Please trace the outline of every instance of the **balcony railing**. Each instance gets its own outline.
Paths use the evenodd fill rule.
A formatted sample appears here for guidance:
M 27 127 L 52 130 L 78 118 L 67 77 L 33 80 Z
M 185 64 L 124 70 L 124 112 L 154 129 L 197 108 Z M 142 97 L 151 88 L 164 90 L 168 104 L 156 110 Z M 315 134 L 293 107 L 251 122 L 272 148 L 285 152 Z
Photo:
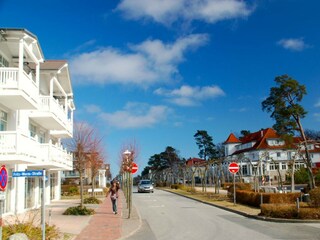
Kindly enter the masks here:
M 14 131 L 1 131 L 0 134 L 0 154 L 3 155 L 18 155 L 23 156 L 34 159 L 37 158 L 37 154 L 38 144 L 34 139 L 24 134 Z
M 56 165 L 61 167 L 65 167 L 67 169 L 72 169 L 73 167 L 73 159 L 72 154 L 69 153 L 61 146 L 56 145 L 49 143 L 45 144 L 40 144 L 41 160 L 42 162 L 51 163 L 52 165 Z
M 68 117 L 63 105 L 60 104 L 58 100 L 53 98 L 54 97 L 46 96 L 40 96 L 40 102 L 39 111 L 49 112 L 54 114 L 64 125 L 68 130 L 73 125 L 70 125 L 70 119 L 68 119 Z
M 31 73 L 28 75 L 24 70 L 21 79 L 19 79 L 19 69 L 17 68 L 6 68 L 1 67 L 0 70 L 0 88 L 8 90 L 20 90 L 24 92 L 32 98 L 37 97 L 39 94 L 39 89 L 35 82 Z
M 17 156 L 17 161 L 20 155 L 25 158 L 27 163 L 50 165 L 55 166 L 58 168 L 72 169 L 73 163 L 73 156 L 60 146 L 54 145 L 49 143 L 47 144 L 42 144 L 37 141 L 33 138 L 22 133 L 15 131 L 0 131 L 0 155 Z

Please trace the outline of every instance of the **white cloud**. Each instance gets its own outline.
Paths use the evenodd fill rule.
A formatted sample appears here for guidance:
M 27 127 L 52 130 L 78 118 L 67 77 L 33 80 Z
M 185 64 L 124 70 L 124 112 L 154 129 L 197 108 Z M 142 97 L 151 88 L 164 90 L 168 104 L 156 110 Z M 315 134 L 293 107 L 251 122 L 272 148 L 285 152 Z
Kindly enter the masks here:
M 71 58 L 70 63 L 71 72 L 74 74 L 74 81 L 78 83 L 86 84 L 90 83 L 101 84 L 113 83 L 132 84 L 147 86 L 156 82 L 172 80 L 178 72 L 178 64 L 183 61 L 185 52 L 205 44 L 208 40 L 207 34 L 193 34 L 179 39 L 170 44 L 166 44 L 159 40 L 147 40 L 137 45 L 130 45 L 127 52 L 122 51 L 109 47 L 90 52 L 77 55 Z
M 136 103 L 130 103 L 125 106 L 123 110 L 117 111 L 113 113 L 108 113 L 102 112 L 99 116 L 102 120 L 106 122 L 107 125 L 122 129 L 152 127 L 160 122 L 164 121 L 167 117 L 170 111 L 168 107 L 161 105 L 151 106 L 146 104 Z
M 133 19 L 150 18 L 157 22 L 167 25 L 172 23 L 180 19 L 187 21 L 199 20 L 210 23 L 214 23 L 222 20 L 248 17 L 252 12 L 254 8 L 248 6 L 245 1 L 237 0 L 122 0 L 116 9 L 123 12 L 126 18 Z
M 306 44 L 302 38 L 291 38 L 287 39 L 282 39 L 276 43 L 286 49 L 294 51 L 301 51 L 309 47 L 311 47 L 310 46 Z
M 320 100 L 318 100 L 318 101 L 315 105 L 315 107 L 320 107 Z
M 200 104 L 200 102 L 209 99 L 211 99 L 225 95 L 224 91 L 219 87 L 217 86 L 212 86 L 198 87 L 200 86 L 193 87 L 186 85 L 184 85 L 180 87 L 181 88 L 170 90 L 160 88 L 154 91 L 154 93 L 158 95 L 167 97 L 167 99 L 171 102 L 180 106 L 195 106 Z
M 100 107 L 96 105 L 92 104 L 87 104 L 89 105 L 85 105 L 84 108 L 87 113 L 100 113 L 102 111 Z
M 232 112 L 237 112 L 241 113 L 242 112 L 247 112 L 248 110 L 248 109 L 244 107 L 242 108 L 233 108 L 229 110 Z
M 315 113 L 313 114 L 317 121 L 320 121 L 320 113 Z

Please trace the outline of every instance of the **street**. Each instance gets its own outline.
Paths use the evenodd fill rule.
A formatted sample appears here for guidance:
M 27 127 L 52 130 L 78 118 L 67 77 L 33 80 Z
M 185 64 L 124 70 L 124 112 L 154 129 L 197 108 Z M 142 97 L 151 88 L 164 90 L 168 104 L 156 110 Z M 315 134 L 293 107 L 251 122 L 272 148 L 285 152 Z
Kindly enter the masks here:
M 320 239 L 320 223 L 281 223 L 269 222 L 246 218 L 242 216 L 204 204 L 170 193 L 156 189 L 154 193 L 138 193 L 134 187 L 133 198 L 133 203 L 140 213 L 142 221 L 142 227 L 133 235 L 126 239 L 135 240 L 148 240 L 157 239 L 157 240 L 172 239 L 199 239 L 203 240 L 208 239 L 219 239 L 223 240 L 246 239 L 301 239 L 305 240 L 310 239 Z

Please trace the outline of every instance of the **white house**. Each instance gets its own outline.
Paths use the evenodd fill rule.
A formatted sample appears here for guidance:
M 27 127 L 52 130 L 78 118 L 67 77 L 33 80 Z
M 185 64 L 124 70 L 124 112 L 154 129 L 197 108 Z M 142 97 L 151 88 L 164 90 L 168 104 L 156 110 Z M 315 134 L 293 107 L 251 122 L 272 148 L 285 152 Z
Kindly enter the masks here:
M 67 61 L 59 61 L 45 60 L 37 36 L 24 29 L 8 29 L 0 28 L 0 164 L 6 166 L 9 176 L 6 191 L 5 207 L 4 212 L 8 214 L 23 212 L 29 209 L 36 208 L 41 205 L 41 198 L 42 180 L 37 178 L 12 177 L 12 171 L 45 170 L 47 179 L 45 189 L 46 203 L 60 198 L 60 170 L 72 170 L 72 155 L 66 151 L 61 144 L 61 138 L 72 138 L 73 128 L 73 112 L 75 108 L 73 100 L 73 94 Z
M 247 135 L 239 139 L 235 135 L 231 133 L 224 143 L 226 157 L 228 162 L 236 161 L 240 166 L 240 173 L 244 180 L 251 181 L 254 175 L 259 176 L 262 181 L 279 181 L 279 171 L 283 181 L 285 180 L 285 174 L 294 161 L 295 165 L 295 170 L 305 165 L 303 160 L 304 152 L 300 139 L 295 137 L 292 143 L 284 140 L 277 134 L 275 130 L 271 128 L 267 128 Z M 320 145 L 313 141 L 309 141 L 308 146 L 309 150 L 314 167 L 320 166 Z M 300 154 L 298 150 L 300 145 Z

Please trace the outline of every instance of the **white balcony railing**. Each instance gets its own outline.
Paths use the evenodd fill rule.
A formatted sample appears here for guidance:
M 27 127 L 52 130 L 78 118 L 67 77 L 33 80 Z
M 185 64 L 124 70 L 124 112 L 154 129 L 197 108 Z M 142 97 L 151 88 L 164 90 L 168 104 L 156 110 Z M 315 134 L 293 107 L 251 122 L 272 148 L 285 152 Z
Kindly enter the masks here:
M 1 131 L 0 134 L 0 154 L 3 155 L 15 155 L 24 156 L 30 158 L 37 158 L 38 146 L 38 142 L 34 139 L 24 134 L 14 131 Z
M 49 112 L 54 114 L 64 125 L 69 131 L 70 125 L 70 119 L 68 119 L 68 117 L 63 105 L 60 104 L 58 100 L 53 98 L 49 96 L 40 96 L 40 104 L 39 111 Z
M 15 131 L 0 131 L 0 155 L 7 155 L 14 156 L 16 155 L 17 159 L 21 157 L 25 158 L 27 162 L 35 164 L 40 164 L 56 166 L 57 168 L 61 168 L 72 169 L 73 163 L 73 159 L 72 154 L 68 153 L 62 146 L 57 146 L 49 143 L 47 144 L 41 144 L 35 139 L 22 133 Z
M 13 90 L 19 90 L 23 91 L 32 98 L 37 97 L 39 94 L 39 89 L 36 84 L 33 78 L 32 74 L 27 74 L 24 70 L 21 79 L 19 79 L 19 69 L 17 68 L 6 68 L 1 67 L 0 70 L 0 88 L 8 90 L 12 89 Z
M 50 143 L 46 143 L 48 144 L 40 144 L 40 157 L 42 162 L 50 163 L 53 165 L 59 166 L 60 167 L 64 167 L 68 169 L 72 169 L 73 167 L 73 159 L 72 154 L 68 153 L 62 146 L 54 145 Z

